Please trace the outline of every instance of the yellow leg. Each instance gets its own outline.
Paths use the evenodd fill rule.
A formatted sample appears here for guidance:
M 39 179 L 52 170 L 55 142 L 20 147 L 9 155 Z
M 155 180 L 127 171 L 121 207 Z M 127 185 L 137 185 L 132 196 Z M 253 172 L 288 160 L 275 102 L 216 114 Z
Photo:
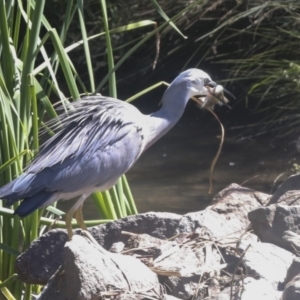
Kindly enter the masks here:
M 69 240 L 71 240 L 73 235 L 72 225 L 72 221 L 74 213 L 75 212 L 77 207 L 74 207 L 74 206 L 66 213 L 65 217 L 65 221 L 68 234 L 69 238 Z
M 77 222 L 77 223 L 82 230 L 87 230 L 87 228 L 84 222 L 84 220 L 82 210 L 83 205 L 81 205 L 81 207 L 80 205 L 76 211 L 75 210 L 74 216 Z
M 72 221 L 74 214 L 78 224 L 82 229 L 86 230 L 86 227 L 83 220 L 82 211 L 82 207 L 84 200 L 90 195 L 83 194 L 76 202 L 67 213 L 66 212 L 65 219 L 66 227 L 68 232 L 69 240 L 71 240 L 73 235 L 72 225 Z

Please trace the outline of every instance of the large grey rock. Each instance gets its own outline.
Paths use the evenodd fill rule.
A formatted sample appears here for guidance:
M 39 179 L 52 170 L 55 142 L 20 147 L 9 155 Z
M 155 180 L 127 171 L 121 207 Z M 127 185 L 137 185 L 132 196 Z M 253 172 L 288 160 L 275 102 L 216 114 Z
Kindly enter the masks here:
M 255 242 L 251 242 L 250 247 L 248 241 L 242 241 L 238 246 L 238 250 L 242 253 L 246 250 L 243 260 L 243 264 L 246 268 L 246 275 L 256 278 L 262 278 L 268 281 L 272 285 L 275 290 L 279 290 L 283 284 L 285 277 L 285 275 L 295 256 L 290 252 L 275 245 L 267 243 Z
M 264 242 L 273 243 L 281 247 L 290 251 L 300 250 L 300 205 L 292 206 L 283 205 L 279 204 L 274 204 L 267 207 L 261 207 L 249 212 L 248 217 L 252 224 L 255 234 Z
M 38 300 L 63 300 L 67 299 L 78 300 L 87 300 L 100 298 L 101 294 L 110 291 L 137 292 L 144 291 L 154 295 L 160 295 L 160 288 L 157 275 L 138 260 L 130 256 L 125 256 L 108 252 L 100 246 L 94 244 L 79 236 L 75 235 L 70 242 L 66 243 L 63 253 L 63 265 L 50 280 Z
M 272 196 L 269 201 L 268 205 L 278 203 L 278 204 L 289 205 L 300 205 L 300 196 L 299 198 L 300 190 L 300 174 L 297 174 L 290 176 L 286 181 L 281 184 L 277 190 Z
M 295 257 L 287 272 L 284 282 L 285 285 L 292 280 L 295 276 L 300 275 L 300 257 Z
M 42 236 L 38 239 L 32 242 L 29 249 L 17 257 L 16 264 L 16 270 L 20 279 L 26 283 L 34 283 L 44 285 L 48 282 L 49 279 L 60 266 L 63 260 L 63 251 L 65 243 L 68 241 L 68 236 L 65 230 L 56 229 L 48 232 Z
M 300 275 L 297 275 L 286 285 L 282 295 L 282 299 L 280 300 L 299 300 L 300 298 Z
M 229 238 L 240 237 L 243 233 L 250 223 L 247 216 L 249 212 L 261 206 L 268 201 L 269 195 L 258 192 L 254 190 L 243 187 L 236 184 L 232 184 L 215 196 L 214 204 L 201 211 L 184 215 L 179 224 L 179 228 L 180 232 L 189 232 L 193 231 L 197 228 L 205 227 L 208 228 L 213 237 L 218 238 L 228 236 Z

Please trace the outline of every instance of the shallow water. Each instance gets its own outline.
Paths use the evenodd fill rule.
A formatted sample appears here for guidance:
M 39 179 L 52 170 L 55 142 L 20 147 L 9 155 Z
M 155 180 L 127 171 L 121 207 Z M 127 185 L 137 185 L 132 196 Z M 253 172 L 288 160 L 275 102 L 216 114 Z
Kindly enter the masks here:
M 133 169 L 129 171 L 127 176 L 129 181 L 140 212 L 153 211 L 169 211 L 179 213 L 183 213 L 200 210 L 209 204 L 215 194 L 233 182 L 267 193 L 271 193 L 274 181 L 279 175 L 289 169 L 294 160 L 292 156 L 288 157 L 287 152 L 293 145 L 275 144 L 269 139 L 257 141 L 244 140 L 239 142 L 232 137 L 237 133 L 227 131 L 225 143 L 220 157 L 215 168 L 213 179 L 213 193 L 208 195 L 209 183 L 209 172 L 210 166 L 219 146 L 219 125 L 213 120 L 209 121 L 209 125 L 200 121 L 196 122 L 191 118 L 185 118 L 179 125 L 141 157 Z M 280 181 L 287 177 L 287 173 L 282 176 Z M 296 155 L 295 151 L 290 151 Z
M 188 212 L 201 210 L 208 205 L 216 193 L 232 183 L 237 183 L 270 194 L 275 180 L 279 175 L 279 182 L 286 178 L 293 163 L 300 159 L 294 144 L 281 140 L 273 140 L 268 137 L 251 140 L 247 138 L 237 139 L 238 132 L 230 129 L 232 125 L 225 125 L 226 135 L 221 155 L 216 165 L 213 180 L 214 184 L 212 194 L 208 194 L 210 165 L 218 149 L 220 140 L 220 128 L 218 123 L 209 113 L 200 111 L 194 107 L 189 107 L 181 120 L 170 132 L 144 153 L 138 161 L 127 174 L 128 180 L 139 212 L 156 211 L 165 211 L 183 214 Z M 84 214 L 86 219 L 95 219 L 99 217 L 94 208 L 92 201 L 86 200 L 84 207 Z M 73 201 L 60 201 L 59 208 L 66 211 Z M 227 122 L 228 118 L 232 118 L 232 114 L 223 113 L 219 114 L 223 122 Z M 235 123 L 230 120 L 230 124 Z

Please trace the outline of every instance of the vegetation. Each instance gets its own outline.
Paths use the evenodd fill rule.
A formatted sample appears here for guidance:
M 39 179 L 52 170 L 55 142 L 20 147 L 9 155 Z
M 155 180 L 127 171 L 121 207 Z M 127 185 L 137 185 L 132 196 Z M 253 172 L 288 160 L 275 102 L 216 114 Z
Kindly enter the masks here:
M 264 128 L 264 132 L 276 131 L 281 130 L 282 134 L 299 134 L 298 126 L 299 92 L 299 59 L 298 54 L 300 31 L 300 5 L 298 0 L 263 1 L 259 0 L 238 1 L 232 0 L 204 1 L 178 1 L 172 2 L 162 0 L 158 2 L 161 8 L 167 15 L 172 16 L 185 9 L 185 13 L 178 14 L 174 23 L 181 30 L 181 34 L 167 26 L 160 33 L 160 48 L 157 57 L 156 70 L 152 71 L 154 58 L 153 53 L 158 45 L 149 42 L 137 51 L 139 59 L 138 67 L 124 65 L 126 76 L 126 84 L 130 85 L 129 75 L 132 75 L 132 82 L 136 80 L 136 73 L 141 73 L 154 81 L 170 78 L 189 67 L 199 67 L 207 70 L 227 84 L 233 84 L 230 88 L 244 105 L 249 110 L 259 115 L 261 120 L 259 129 Z M 112 23 L 118 26 L 130 20 L 138 21 L 142 17 L 147 17 L 160 23 L 162 18 L 152 4 L 157 1 L 142 0 L 133 0 L 129 2 L 110 1 L 109 17 Z M 122 56 L 135 34 L 129 35 L 122 34 L 113 40 L 118 56 Z M 101 26 L 101 19 L 92 16 L 91 24 Z M 88 9 L 92 11 L 96 2 L 89 0 Z M 190 3 L 195 5 L 190 9 L 186 9 Z M 99 52 L 104 53 L 100 46 Z M 242 109 L 240 104 L 237 109 Z
M 179 1 L 134 0 L 125 2 L 100 0 L 86 1 L 24 1 L 0 0 L 0 182 L 1 186 L 18 176 L 34 156 L 40 145 L 39 130 L 47 127 L 45 121 L 56 117 L 53 98 L 65 109 L 81 96 L 105 90 L 111 96 L 117 97 L 116 71 L 126 74 L 126 82 L 130 85 L 130 74 L 134 80 L 137 73 L 151 73 L 156 82 L 189 67 L 199 67 L 213 70 L 218 68 L 219 77 L 228 78 L 222 82 L 230 84 L 233 80 L 240 99 L 245 99 L 246 106 L 262 113 L 266 130 L 274 129 L 274 123 L 285 122 L 293 134 L 298 126 L 299 93 L 300 89 L 298 49 L 300 34 L 300 6 L 297 0 L 260 1 L 256 0 L 243 1 L 229 0 L 207 1 L 203 0 Z M 14 272 L 15 257 L 30 245 L 31 241 L 44 232 L 49 224 L 64 214 L 54 206 L 36 212 L 21 220 L 8 208 L 0 207 L 0 290 L 6 299 L 30 299 L 41 290 L 38 286 L 25 285 L 16 279 Z M 88 221 L 89 226 L 137 212 L 125 176 L 117 184 L 109 191 L 92 195 L 102 220 Z M 95 75 L 103 78 L 97 86 Z M 63 227 L 65 222 L 56 221 L 56 225 Z M 149 70 L 156 66 L 156 71 Z
M 299 124 L 298 117 L 300 88 L 299 71 L 300 63 L 298 52 L 300 37 L 300 5 L 298 1 L 289 0 L 263 2 L 255 1 L 249 1 L 247 10 L 237 12 L 218 27 L 216 31 L 222 31 L 217 38 L 221 51 L 209 58 L 226 70 L 228 81 L 233 81 L 241 87 L 240 99 L 244 100 L 245 106 L 260 115 L 259 130 L 265 132 L 278 131 L 283 135 L 291 134 L 291 139 L 299 135 Z M 246 22 L 240 22 L 241 17 L 246 18 Z M 225 24 L 225 31 L 221 28 Z M 223 44 L 226 49 L 222 49 Z
M 0 187 L 9 182 L 22 173 L 23 168 L 29 163 L 38 149 L 40 142 L 38 133 L 41 128 L 48 129 L 45 120 L 56 117 L 56 112 L 50 99 L 57 99 L 61 106 L 66 110 L 72 105 L 70 101 L 77 100 L 81 96 L 99 91 L 104 85 L 108 86 L 110 96 L 117 97 L 115 70 L 140 46 L 148 39 L 155 36 L 164 25 L 157 28 L 155 22 L 146 20 L 111 29 L 108 23 L 106 2 L 102 0 L 98 2 L 98 10 L 102 12 L 103 31 L 88 37 L 85 24 L 85 14 L 83 6 L 83 1 L 79 0 L 75 3 L 68 1 L 65 8 L 63 22 L 59 30 L 51 26 L 44 13 L 45 0 L 24 2 L 20 1 L 8 1 L 0 0 L 0 30 L 1 34 L 0 55 L 1 62 L 0 71 L 0 135 L 1 139 L 0 150 Z M 32 241 L 45 231 L 47 225 L 51 225 L 55 219 L 64 214 L 53 206 L 35 212 L 28 217 L 21 219 L 13 214 L 13 209 L 4 208 L 1 200 L 0 215 L 0 288 L 3 295 L 8 299 L 31 299 L 33 294 L 39 294 L 40 286 L 25 285 L 19 281 L 15 280 L 14 267 L 16 256 L 30 245 Z M 112 190 L 93 194 L 94 202 L 102 219 L 94 221 L 87 221 L 88 225 L 94 225 L 131 214 L 137 213 L 125 176 L 123 176 Z M 151 27 L 150 32 L 131 47 L 115 66 L 111 39 L 111 35 L 137 29 L 146 26 Z M 97 87 L 96 87 L 89 44 L 89 40 L 101 38 L 103 37 L 106 47 L 107 74 Z M 69 56 L 70 53 L 80 46 L 83 50 L 88 78 L 84 84 L 80 75 Z M 65 42 L 72 22 L 77 22 L 78 16 L 81 39 L 67 46 Z M 65 226 L 63 221 L 54 221 L 57 226 Z M 13 208 L 18 207 L 17 202 Z

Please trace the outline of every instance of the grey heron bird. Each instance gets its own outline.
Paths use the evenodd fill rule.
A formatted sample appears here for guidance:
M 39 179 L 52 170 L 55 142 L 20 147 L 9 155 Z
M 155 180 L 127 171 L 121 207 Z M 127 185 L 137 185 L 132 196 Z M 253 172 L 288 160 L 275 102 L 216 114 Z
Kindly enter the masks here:
M 21 203 L 15 211 L 18 216 L 23 217 L 28 215 L 37 209 L 51 204 L 60 199 L 67 200 L 76 197 L 80 197 L 67 213 L 65 219 L 69 237 L 72 237 L 71 219 L 75 217 L 80 227 L 86 229 L 82 214 L 82 207 L 85 199 L 93 192 L 107 190 L 115 184 L 120 176 L 130 169 L 144 151 L 159 139 L 175 125 L 182 115 L 189 99 L 194 96 L 200 95 L 204 97 L 209 94 L 209 88 L 218 86 L 205 71 L 193 68 L 182 72 L 167 88 L 161 100 L 162 106 L 158 111 L 148 115 L 144 115 L 134 106 L 123 101 L 112 98 L 100 96 L 89 96 L 74 102 L 74 109 L 61 117 L 62 128 L 42 146 L 38 154 L 27 168 L 24 173 L 0 189 L 0 198 L 5 200 L 8 207 L 22 198 Z M 196 98 L 192 98 L 201 105 L 201 101 Z

